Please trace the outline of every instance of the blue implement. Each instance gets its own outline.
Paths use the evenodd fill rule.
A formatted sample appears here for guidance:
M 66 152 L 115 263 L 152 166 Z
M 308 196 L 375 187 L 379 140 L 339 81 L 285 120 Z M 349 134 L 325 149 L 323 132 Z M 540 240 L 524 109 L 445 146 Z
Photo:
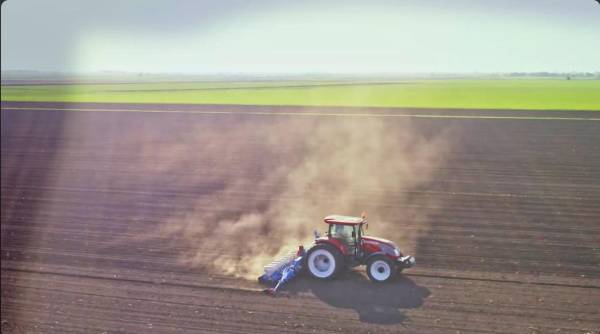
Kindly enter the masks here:
M 273 288 L 266 289 L 264 292 L 275 295 L 280 288 L 286 283 L 295 278 L 302 269 L 302 264 L 305 253 L 304 249 L 300 247 L 295 257 L 289 255 L 265 267 L 265 273 L 258 278 L 258 281 L 263 284 L 276 284 Z

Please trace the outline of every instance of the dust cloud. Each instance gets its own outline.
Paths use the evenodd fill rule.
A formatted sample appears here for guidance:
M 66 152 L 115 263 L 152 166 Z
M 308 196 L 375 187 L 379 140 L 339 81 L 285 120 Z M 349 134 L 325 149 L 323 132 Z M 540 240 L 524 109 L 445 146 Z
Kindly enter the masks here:
M 193 169 L 193 175 L 172 180 L 195 195 L 186 209 L 171 215 L 157 233 L 181 246 L 181 265 L 206 268 L 217 273 L 252 279 L 262 272 L 262 267 L 279 255 L 302 244 L 311 246 L 313 229 L 324 230 L 323 217 L 330 214 L 360 215 L 363 210 L 367 210 L 370 224 L 369 234 L 394 240 L 406 253 L 414 251 L 416 239 L 430 228 L 427 217 L 436 206 L 425 197 L 413 194 L 433 179 L 436 171 L 443 163 L 448 147 L 446 134 L 425 134 L 415 131 L 409 119 L 392 119 L 381 117 L 293 117 L 287 116 L 265 117 L 258 116 L 238 117 L 223 117 L 222 121 L 192 126 L 174 141 L 151 146 L 152 155 L 161 157 L 160 162 L 154 161 L 156 169 L 163 174 L 174 175 L 182 169 Z

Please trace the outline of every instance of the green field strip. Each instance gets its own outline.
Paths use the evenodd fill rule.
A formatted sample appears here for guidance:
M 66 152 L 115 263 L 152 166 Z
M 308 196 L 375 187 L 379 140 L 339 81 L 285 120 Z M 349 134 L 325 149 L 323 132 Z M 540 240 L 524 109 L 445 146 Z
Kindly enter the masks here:
M 512 80 L 420 80 L 391 82 L 268 82 L 194 83 L 178 83 L 106 84 L 86 85 L 2 86 L 1 100 L 6 101 L 129 103 L 214 104 L 301 106 L 376 107 L 475 109 L 535 110 L 577 110 L 600 111 L 600 80 L 516 79 Z

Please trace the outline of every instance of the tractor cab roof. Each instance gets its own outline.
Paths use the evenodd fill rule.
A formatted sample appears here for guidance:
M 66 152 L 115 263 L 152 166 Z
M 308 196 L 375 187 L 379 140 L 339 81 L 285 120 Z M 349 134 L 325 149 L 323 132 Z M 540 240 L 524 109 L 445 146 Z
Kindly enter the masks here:
M 324 222 L 328 224 L 333 224 L 354 225 L 360 225 L 358 224 L 366 223 L 366 219 L 361 217 L 346 216 L 338 215 L 330 215 L 324 218 Z

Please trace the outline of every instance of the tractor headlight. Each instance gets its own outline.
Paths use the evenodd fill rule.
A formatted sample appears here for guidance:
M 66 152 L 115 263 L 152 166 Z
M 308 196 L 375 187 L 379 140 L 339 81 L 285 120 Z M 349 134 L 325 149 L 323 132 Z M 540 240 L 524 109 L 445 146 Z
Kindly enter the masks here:
M 398 257 L 402 256 L 401 255 L 401 254 L 398 248 L 394 248 L 394 252 L 393 250 L 395 256 Z

